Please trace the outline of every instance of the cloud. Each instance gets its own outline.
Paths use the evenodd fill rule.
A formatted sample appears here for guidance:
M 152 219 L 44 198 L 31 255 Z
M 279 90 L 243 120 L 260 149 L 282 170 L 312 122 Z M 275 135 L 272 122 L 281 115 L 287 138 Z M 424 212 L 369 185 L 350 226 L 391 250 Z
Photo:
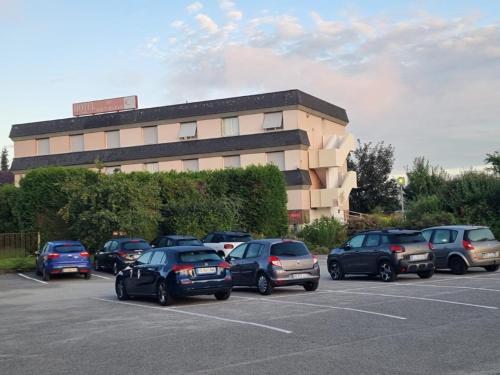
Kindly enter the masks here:
M 203 4 L 199 2 L 194 2 L 186 7 L 186 9 L 190 14 L 192 13 L 196 13 L 200 11 L 203 7 Z
M 241 11 L 233 10 L 227 13 L 228 18 L 235 21 L 241 20 L 243 16 L 243 14 Z
M 198 14 L 195 18 L 198 22 L 199 26 L 210 33 L 214 33 L 218 31 L 219 28 L 217 24 L 208 16 L 204 14 Z
M 184 26 L 184 21 L 180 20 L 174 20 L 170 25 L 171 27 L 176 28 L 182 28 L 180 27 Z

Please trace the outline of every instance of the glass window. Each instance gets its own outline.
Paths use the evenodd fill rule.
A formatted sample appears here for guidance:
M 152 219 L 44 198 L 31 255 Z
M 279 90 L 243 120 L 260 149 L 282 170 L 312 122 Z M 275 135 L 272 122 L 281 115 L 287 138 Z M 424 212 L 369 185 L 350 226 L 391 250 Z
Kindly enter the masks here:
M 284 152 L 282 151 L 280 152 L 273 152 L 267 153 L 267 160 L 269 164 L 273 164 L 277 166 L 280 171 L 284 171 L 285 169 L 285 161 Z
M 68 244 L 67 245 L 63 244 L 61 245 L 55 245 L 53 251 L 55 251 L 57 253 L 63 253 L 80 252 L 85 250 L 83 246 L 82 245 L 78 245 Z
M 110 246 L 109 249 L 111 251 L 117 250 L 118 248 L 118 242 L 116 241 L 112 241 Z
M 183 160 L 182 162 L 184 171 L 197 171 L 199 170 L 199 166 L 198 159 L 192 159 L 188 160 Z
M 452 230 L 450 231 L 451 235 L 451 239 L 450 242 L 452 243 L 456 241 L 458 235 L 458 231 Z
M 43 139 L 37 139 L 36 144 L 37 142 L 37 155 L 46 155 L 50 154 L 50 151 L 49 138 L 45 138 Z
M 73 152 L 79 152 L 84 151 L 84 138 L 83 134 L 78 134 L 80 135 L 71 135 L 70 138 L 70 150 Z
M 432 235 L 432 230 L 425 230 L 427 231 L 423 231 L 422 234 L 426 241 L 429 242 L 430 242 L 430 239 Z
M 157 144 L 158 142 L 158 137 L 157 126 L 153 126 L 149 127 L 142 127 L 143 131 L 144 143 L 145 145 L 152 144 Z
M 238 246 L 228 255 L 232 258 L 237 259 L 242 259 L 246 249 L 248 245 L 246 244 L 242 244 Z
M 421 232 L 416 232 L 412 233 L 408 233 L 396 234 L 390 236 L 392 244 L 393 243 L 398 244 L 411 243 L 415 243 L 426 242 L 426 241 Z
M 106 242 L 103 248 L 104 251 L 108 251 L 111 244 L 111 241 L 107 241 L 109 242 Z
M 237 155 L 235 156 L 227 156 L 223 158 L 224 166 L 224 168 L 238 168 L 241 166 L 240 157 L 241 156 Z
M 377 234 L 369 234 L 366 236 L 365 245 L 363 246 L 371 246 L 371 247 L 380 245 L 379 244 L 379 240 L 380 236 Z
M 475 242 L 495 240 L 495 238 L 493 234 L 489 228 L 478 228 L 480 229 L 467 230 L 465 231 L 464 238 L 466 240 Z
M 446 229 L 437 229 L 434 231 L 434 235 L 432 241 L 433 244 L 445 244 L 450 242 L 450 231 Z
M 358 235 L 353 237 L 349 240 L 348 245 L 352 248 L 360 248 L 362 247 L 365 236 L 364 234 L 362 235 Z
M 106 140 L 106 148 L 116 148 L 120 147 L 120 137 L 119 130 L 115 130 L 117 131 L 109 131 L 105 132 Z
M 149 262 L 149 264 L 157 265 L 162 264 L 164 264 L 165 258 L 165 252 L 163 251 L 154 251 L 152 256 Z
M 144 170 L 151 173 L 155 173 L 159 172 L 159 164 L 158 162 L 154 162 L 152 163 L 145 163 L 144 166 Z
M 121 166 L 110 166 L 105 168 L 105 173 L 109 175 L 112 174 L 116 173 L 121 172 Z
M 195 122 L 189 122 L 187 123 L 181 123 L 179 132 L 178 137 L 181 139 L 196 138 L 197 134 L 197 123 Z
M 283 113 L 281 112 L 276 112 L 272 113 L 264 113 L 263 129 L 269 130 L 272 129 L 278 129 L 283 127 Z
M 121 248 L 125 250 L 146 250 L 150 249 L 150 245 L 145 241 L 139 240 L 131 240 L 133 241 L 123 242 Z
M 250 245 L 249 243 L 246 253 L 245 258 L 255 258 L 259 256 L 262 245 L 255 243 L 251 243 Z
M 211 243 L 213 239 L 213 234 L 209 234 L 203 238 L 203 242 Z
M 271 246 L 270 255 L 275 256 L 303 256 L 309 254 L 307 247 L 301 242 L 288 241 L 286 242 L 277 243 Z
M 381 238 L 381 243 L 384 244 L 388 244 L 390 243 L 390 239 L 388 235 L 382 235 Z
M 220 256 L 213 250 L 196 250 L 192 251 L 182 252 L 178 254 L 180 262 L 186 263 L 201 262 L 206 261 L 221 260 Z
M 239 121 L 238 117 L 233 117 L 229 118 L 224 118 L 223 121 L 223 136 L 235 136 L 239 135 Z
M 177 246 L 203 246 L 203 244 L 200 240 L 194 239 L 181 239 L 177 241 Z
M 252 240 L 251 236 L 248 234 L 242 234 L 238 235 L 226 235 L 225 241 L 228 242 L 247 242 Z M 219 242 L 224 242 L 224 239 L 223 239 Z
M 152 251 L 148 251 L 140 256 L 136 261 L 136 262 L 138 265 L 149 264 L 149 261 L 153 252 Z

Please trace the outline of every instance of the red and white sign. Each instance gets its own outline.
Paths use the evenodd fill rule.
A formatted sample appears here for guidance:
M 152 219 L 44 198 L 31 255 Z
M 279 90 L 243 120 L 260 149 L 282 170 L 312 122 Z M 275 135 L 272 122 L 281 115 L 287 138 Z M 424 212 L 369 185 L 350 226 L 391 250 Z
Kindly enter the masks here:
M 108 99 L 87 102 L 75 103 L 73 105 L 73 115 L 75 116 L 90 115 L 100 113 L 112 112 L 136 109 L 138 108 L 138 100 L 137 96 L 129 96 L 127 97 L 123 97 Z

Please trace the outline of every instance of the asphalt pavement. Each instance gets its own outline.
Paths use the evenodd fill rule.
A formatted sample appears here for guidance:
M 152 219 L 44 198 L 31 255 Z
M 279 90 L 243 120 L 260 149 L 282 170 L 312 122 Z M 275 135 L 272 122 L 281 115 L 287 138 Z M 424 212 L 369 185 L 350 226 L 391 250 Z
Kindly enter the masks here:
M 365 277 L 352 277 L 342 281 L 332 281 L 326 271 L 326 263 L 323 257 L 320 261 L 322 275 L 319 289 L 315 292 L 307 292 L 300 287 L 277 288 L 271 296 L 262 296 L 252 289 L 234 289 L 231 299 L 221 302 L 210 296 L 183 299 L 168 307 L 162 307 L 152 300 L 136 299 L 122 302 L 117 300 L 114 291 L 114 275 L 96 271 L 90 281 L 70 274 L 55 278 L 46 283 L 32 273 L 0 275 L 0 375 L 43 374 L 355 374 L 500 374 L 500 272 L 488 273 L 478 268 L 460 277 L 443 271 L 424 281 L 415 275 L 403 275 L 394 283 L 385 283 Z

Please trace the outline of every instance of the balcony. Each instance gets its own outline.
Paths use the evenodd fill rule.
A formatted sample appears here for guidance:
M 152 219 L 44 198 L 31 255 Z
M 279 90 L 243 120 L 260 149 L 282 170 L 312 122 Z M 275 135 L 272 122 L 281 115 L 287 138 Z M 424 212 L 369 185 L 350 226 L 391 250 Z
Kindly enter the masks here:
M 322 189 L 310 190 L 311 200 L 311 207 L 315 208 L 342 207 L 347 205 L 350 193 L 352 189 L 357 187 L 356 173 L 353 171 L 349 171 L 345 176 L 340 187 Z
M 309 150 L 309 168 L 314 169 L 336 167 L 340 167 L 345 164 L 349 152 L 355 149 L 355 140 L 352 134 L 348 134 L 339 140 L 335 139 L 331 142 L 328 142 L 324 149 L 316 150 Z

